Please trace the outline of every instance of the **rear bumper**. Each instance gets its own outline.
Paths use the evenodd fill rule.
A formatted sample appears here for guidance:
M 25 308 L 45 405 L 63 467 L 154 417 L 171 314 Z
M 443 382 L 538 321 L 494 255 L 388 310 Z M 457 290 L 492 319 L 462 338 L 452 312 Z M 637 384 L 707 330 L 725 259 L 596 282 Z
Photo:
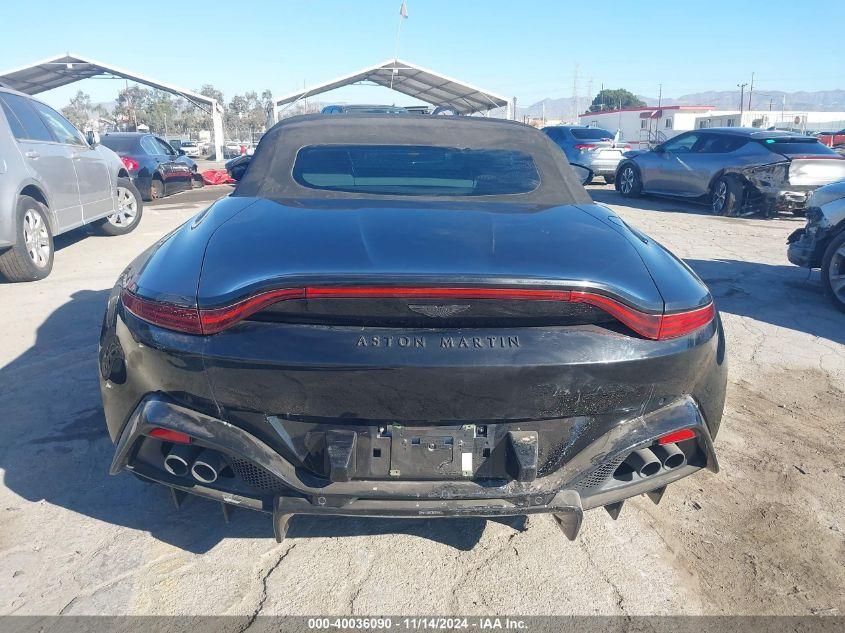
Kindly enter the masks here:
M 596 159 L 587 163 L 586 166 L 596 175 L 602 176 L 607 175 L 614 176 L 618 166 L 622 159 L 622 157 L 615 159 Z
M 625 421 L 589 444 L 561 468 L 546 476 L 519 480 L 361 480 L 335 481 L 314 477 L 293 464 L 248 431 L 174 403 L 158 393 L 145 398 L 135 410 L 118 441 L 110 472 L 115 475 L 126 469 L 146 479 L 229 504 L 272 513 L 277 517 L 277 535 L 292 514 L 434 518 L 454 516 L 476 516 L 483 517 L 551 513 L 576 531 L 583 510 L 616 503 L 631 496 L 654 491 L 704 468 L 718 472 L 718 463 L 707 425 L 692 398 L 682 398 L 649 414 Z M 189 478 L 172 476 L 154 464 L 156 450 L 150 450 L 148 434 L 155 427 L 188 433 L 199 447 L 223 452 L 229 460 L 245 460 L 279 483 L 274 491 L 261 494 L 242 486 L 237 477 L 210 485 L 197 483 Z M 680 429 L 693 429 L 696 435 L 690 448 L 697 457 L 677 468 L 665 468 L 653 476 L 617 481 L 611 473 L 635 449 L 651 446 L 658 437 Z

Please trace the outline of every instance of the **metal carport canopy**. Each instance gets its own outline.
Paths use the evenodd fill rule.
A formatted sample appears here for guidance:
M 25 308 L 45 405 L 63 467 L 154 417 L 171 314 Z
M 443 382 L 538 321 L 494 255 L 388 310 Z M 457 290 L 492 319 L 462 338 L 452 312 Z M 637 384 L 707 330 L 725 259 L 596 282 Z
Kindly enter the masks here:
M 315 85 L 276 99 L 276 107 L 277 117 L 280 107 L 298 102 L 299 100 L 342 87 L 362 82 L 368 81 L 437 106 L 452 106 L 462 114 L 472 114 L 510 105 L 510 99 L 402 60 L 389 60 L 384 62 L 323 84 Z
M 0 72 L 0 83 L 19 92 L 33 95 L 89 78 L 104 75 L 109 75 L 126 79 L 183 97 L 198 107 L 208 106 L 212 115 L 215 151 L 218 160 L 222 159 L 223 128 L 222 123 L 222 105 L 214 99 L 195 92 L 149 78 L 138 73 L 74 54 L 67 53 L 22 67 Z

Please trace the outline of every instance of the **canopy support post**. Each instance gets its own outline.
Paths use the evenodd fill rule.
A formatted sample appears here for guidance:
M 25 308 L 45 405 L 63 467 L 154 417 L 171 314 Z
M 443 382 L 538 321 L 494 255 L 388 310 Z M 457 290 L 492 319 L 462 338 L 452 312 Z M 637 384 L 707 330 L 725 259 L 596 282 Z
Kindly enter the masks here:
M 215 161 L 221 161 L 224 159 L 223 152 L 223 135 L 224 137 L 223 127 L 222 108 L 219 103 L 215 100 L 212 104 L 213 134 L 213 139 L 215 151 Z

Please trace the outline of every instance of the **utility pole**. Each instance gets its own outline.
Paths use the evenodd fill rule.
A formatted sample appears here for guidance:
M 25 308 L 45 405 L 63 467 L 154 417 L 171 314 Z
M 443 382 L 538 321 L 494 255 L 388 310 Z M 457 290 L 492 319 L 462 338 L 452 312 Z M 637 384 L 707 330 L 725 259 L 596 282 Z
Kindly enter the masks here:
M 740 105 L 740 113 L 739 126 L 742 127 L 742 121 L 744 102 L 744 89 L 747 83 L 737 84 L 737 87 L 741 88 Z
M 592 101 L 591 97 L 593 97 L 592 93 L 593 79 L 591 76 L 588 81 L 587 99 L 591 105 Z
M 750 86 L 749 91 L 748 108 L 747 106 L 748 111 L 752 111 L 752 99 L 754 84 L 755 73 L 753 71 L 752 73 Z
M 574 67 L 573 78 L 572 100 L 573 104 L 573 123 L 577 123 L 578 120 L 577 115 L 579 114 L 578 99 L 578 72 L 579 66 L 577 62 Z
M 660 109 L 662 101 L 662 84 L 663 83 L 659 84 L 659 88 L 658 105 L 658 109 Z

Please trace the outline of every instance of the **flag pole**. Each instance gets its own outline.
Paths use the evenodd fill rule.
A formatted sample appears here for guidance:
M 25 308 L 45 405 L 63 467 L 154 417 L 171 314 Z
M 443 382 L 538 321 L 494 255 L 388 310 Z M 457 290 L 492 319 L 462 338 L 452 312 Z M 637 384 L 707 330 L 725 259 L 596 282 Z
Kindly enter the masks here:
M 407 18 L 407 10 L 404 0 L 400 8 L 397 30 L 394 55 L 394 67 L 391 74 L 390 89 L 393 89 L 394 78 L 397 73 L 396 64 L 397 66 L 400 42 L 401 28 L 403 20 Z

